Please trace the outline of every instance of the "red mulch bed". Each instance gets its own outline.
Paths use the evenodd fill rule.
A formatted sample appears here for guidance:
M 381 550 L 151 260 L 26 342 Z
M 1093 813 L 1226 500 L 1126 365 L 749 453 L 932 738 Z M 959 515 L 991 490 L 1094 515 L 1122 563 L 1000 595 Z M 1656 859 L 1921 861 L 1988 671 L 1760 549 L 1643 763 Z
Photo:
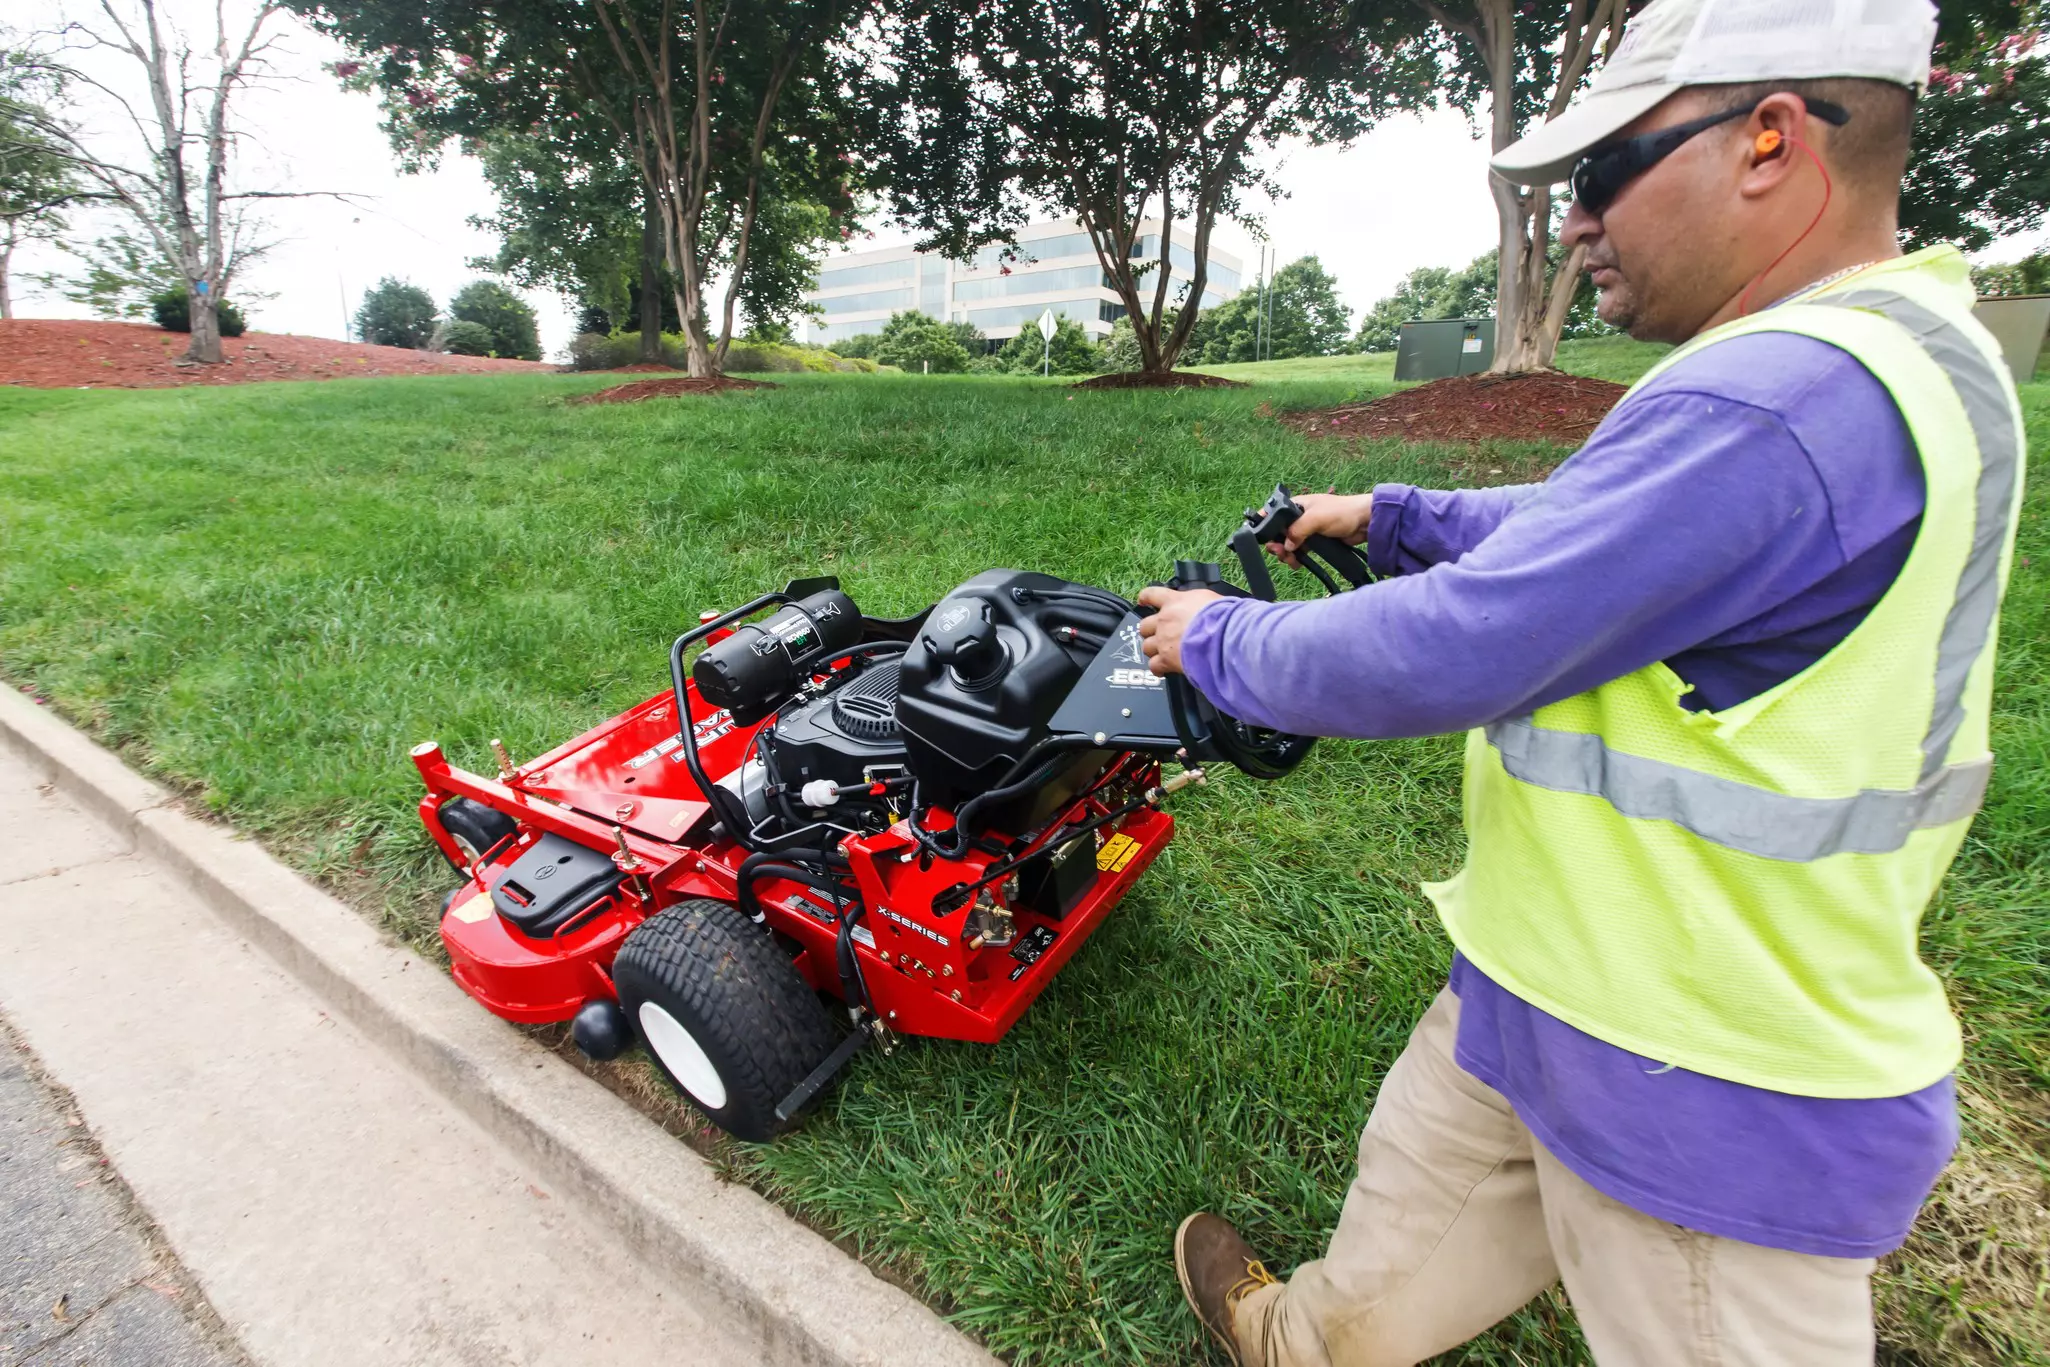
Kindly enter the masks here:
M 0 320 L 0 383 L 35 387 L 146 388 L 346 377 L 554 370 L 545 363 L 454 355 L 306 337 L 252 332 L 223 340 L 224 363 L 217 365 L 179 365 L 190 339 L 185 334 L 168 332 L 149 324 L 44 319 Z
M 1176 370 L 1165 372 L 1125 372 L 1102 375 L 1078 382 L 1071 388 L 1086 389 L 1177 388 L 1228 388 L 1247 387 L 1245 382 L 1196 372 Z
M 672 396 L 715 393 L 733 390 L 770 389 L 779 387 L 772 383 L 744 379 L 732 376 L 713 376 L 702 378 L 684 377 L 638 381 L 615 386 L 573 398 L 572 403 L 627 403 Z
M 1310 436 L 1350 438 L 1396 438 L 1425 441 L 1539 440 L 1576 445 L 1583 442 L 1626 390 L 1625 385 L 1554 371 L 1514 375 L 1474 375 L 1439 380 L 1368 402 L 1324 411 L 1289 414 L 1282 421 Z

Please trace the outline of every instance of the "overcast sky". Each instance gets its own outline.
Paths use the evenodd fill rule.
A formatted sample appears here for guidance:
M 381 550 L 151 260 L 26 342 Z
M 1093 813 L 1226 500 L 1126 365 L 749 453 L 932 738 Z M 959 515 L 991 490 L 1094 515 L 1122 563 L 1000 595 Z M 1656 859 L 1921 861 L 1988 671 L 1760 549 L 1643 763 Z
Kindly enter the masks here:
M 253 325 L 264 330 L 338 337 L 362 289 L 390 273 L 425 287 L 441 302 L 476 274 L 465 262 L 493 250 L 496 241 L 467 221 L 489 211 L 494 199 L 475 162 L 450 148 L 436 171 L 418 175 L 401 174 L 378 122 L 374 97 L 343 92 L 324 67 L 341 56 L 340 48 L 281 15 L 276 65 L 283 80 L 243 93 L 238 125 L 251 135 L 235 173 L 245 189 L 343 190 L 361 198 L 272 201 L 264 212 L 281 244 L 246 274 L 242 289 L 276 296 L 251 307 Z M 1268 233 L 1283 261 L 1314 252 L 1337 277 L 1348 306 L 1362 310 L 1416 265 L 1461 265 L 1493 244 L 1493 211 L 1485 186 L 1483 149 L 1456 113 L 1390 122 L 1350 149 L 1285 148 L 1273 158 L 1290 195 L 1266 213 Z M 572 328 L 573 307 L 549 291 L 524 291 L 540 315 L 544 345 L 553 356 Z M 23 283 L 20 312 L 29 316 L 83 316 L 86 310 Z M 212 6 L 189 0 L 164 0 L 163 7 L 210 47 Z M 56 0 L 28 0 L 21 28 L 47 28 L 86 9 Z M 17 254 L 19 273 L 71 269 L 75 262 L 44 247 Z M 1251 243 L 1235 229 L 1224 228 L 1219 243 L 1252 259 Z M 879 222 L 865 248 L 903 238 Z M 95 118 L 90 125 L 107 136 L 119 134 L 112 120 Z M 123 67 L 104 63 L 96 69 L 127 80 Z
M 450 149 L 432 173 L 402 175 L 379 127 L 374 97 L 343 92 L 324 67 L 343 54 L 288 16 L 278 16 L 277 81 L 242 93 L 238 126 L 249 134 L 234 176 L 247 189 L 349 192 L 355 199 L 272 200 L 264 212 L 280 242 L 242 281 L 242 290 L 276 296 L 251 307 L 252 325 L 262 330 L 339 337 L 361 291 L 384 275 L 394 275 L 425 287 L 442 303 L 476 273 L 465 262 L 493 251 L 496 240 L 467 221 L 490 211 L 494 199 L 475 162 Z M 1343 298 L 1356 313 L 1380 298 L 1407 272 L 1422 265 L 1462 266 L 1494 243 L 1494 213 L 1485 182 L 1485 150 L 1459 114 L 1445 111 L 1390 121 L 1347 149 L 1287 147 L 1270 156 L 1287 195 L 1265 210 L 1266 231 L 1283 261 L 1314 253 L 1337 278 Z M 544 346 L 552 358 L 572 331 L 572 304 L 551 292 L 524 291 L 539 314 Z M 14 0 L 8 21 L 24 29 L 49 29 L 85 8 L 59 0 Z M 18 280 L 19 312 L 26 316 L 84 316 L 85 310 Z M 194 0 L 162 0 L 161 10 L 191 25 L 202 49 L 211 46 L 212 5 Z M 69 269 L 76 264 L 48 247 L 17 253 L 18 273 Z M 1220 229 L 1220 244 L 1252 260 L 1251 243 L 1235 229 Z M 868 247 L 903 238 L 880 223 Z M 119 134 L 112 118 L 93 118 L 89 126 L 111 137 Z M 116 79 L 133 79 L 124 63 L 96 67 Z

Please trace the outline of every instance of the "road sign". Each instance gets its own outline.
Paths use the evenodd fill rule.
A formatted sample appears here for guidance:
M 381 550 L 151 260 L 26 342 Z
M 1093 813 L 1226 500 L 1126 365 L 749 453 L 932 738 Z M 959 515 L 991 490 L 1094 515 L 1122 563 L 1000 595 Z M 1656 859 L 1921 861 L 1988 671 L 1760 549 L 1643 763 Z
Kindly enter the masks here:
M 1044 338 L 1049 344 L 1057 329 L 1055 317 L 1049 308 L 1042 313 L 1038 321 L 1038 328 Z
M 1050 343 L 1057 330 L 1056 320 L 1050 308 L 1042 312 L 1038 324 L 1038 328 L 1044 340 L 1043 353 L 1043 377 L 1050 376 Z

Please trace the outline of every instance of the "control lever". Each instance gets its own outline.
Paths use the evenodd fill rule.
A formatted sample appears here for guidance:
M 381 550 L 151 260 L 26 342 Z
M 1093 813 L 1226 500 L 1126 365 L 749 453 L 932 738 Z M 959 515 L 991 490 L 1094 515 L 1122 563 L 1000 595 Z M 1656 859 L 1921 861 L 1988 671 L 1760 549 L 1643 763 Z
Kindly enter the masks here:
M 1243 526 L 1233 532 L 1228 542 L 1246 577 L 1251 596 L 1266 601 L 1276 601 L 1277 595 L 1264 547 L 1283 541 L 1303 510 L 1279 483 L 1263 508 L 1245 510 Z M 1322 533 L 1311 535 L 1297 551 L 1297 562 L 1314 574 L 1330 594 L 1343 592 L 1326 567 L 1345 579 L 1348 587 L 1359 588 L 1374 580 L 1358 550 Z

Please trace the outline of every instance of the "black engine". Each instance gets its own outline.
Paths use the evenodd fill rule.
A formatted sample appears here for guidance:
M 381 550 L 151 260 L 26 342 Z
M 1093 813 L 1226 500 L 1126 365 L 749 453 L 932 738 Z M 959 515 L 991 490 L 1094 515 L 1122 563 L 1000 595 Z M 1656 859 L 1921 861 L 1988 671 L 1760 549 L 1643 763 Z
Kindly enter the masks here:
M 835 824 L 879 829 L 911 804 L 957 806 L 1017 777 L 1013 772 L 1049 735 L 1049 722 L 1131 610 L 1108 592 L 1043 574 L 995 569 L 969 580 L 919 618 L 889 622 L 861 617 L 838 588 L 816 590 L 702 652 L 691 672 L 703 700 L 730 709 L 742 723 L 770 715 L 748 763 L 722 785 L 742 801 L 751 824 L 776 814 L 808 822 L 829 813 Z M 1104 763 L 1105 752 L 1068 747 L 1026 792 L 983 814 L 985 818 L 1062 799 Z

